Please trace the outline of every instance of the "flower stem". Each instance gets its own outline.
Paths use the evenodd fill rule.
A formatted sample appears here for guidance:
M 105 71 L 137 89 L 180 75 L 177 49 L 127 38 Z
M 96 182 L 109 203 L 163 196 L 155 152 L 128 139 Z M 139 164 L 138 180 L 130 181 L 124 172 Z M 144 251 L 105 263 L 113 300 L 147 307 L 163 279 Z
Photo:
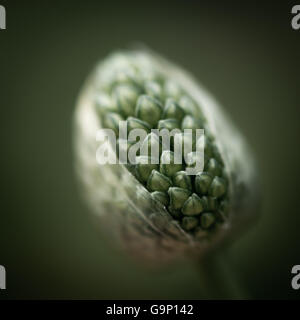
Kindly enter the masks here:
M 241 281 L 235 271 L 232 270 L 223 255 L 222 256 L 207 256 L 202 260 L 198 261 L 198 267 L 200 271 L 201 282 L 201 286 L 200 288 L 202 295 L 206 299 L 249 299 L 248 295 L 242 287 Z

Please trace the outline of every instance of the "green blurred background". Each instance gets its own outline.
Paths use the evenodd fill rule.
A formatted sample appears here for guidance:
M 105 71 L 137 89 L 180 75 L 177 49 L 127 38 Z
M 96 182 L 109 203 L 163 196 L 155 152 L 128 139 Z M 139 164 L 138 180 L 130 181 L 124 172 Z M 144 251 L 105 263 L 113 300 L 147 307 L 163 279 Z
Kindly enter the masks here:
M 248 139 L 256 154 L 261 175 L 263 194 L 262 216 L 258 223 L 229 249 L 228 258 L 239 273 L 251 297 L 260 299 L 299 298 L 300 293 L 291 289 L 291 266 L 300 263 L 299 157 L 300 45 L 300 32 L 291 28 L 291 5 L 286 1 L 276 2 L 259 2 L 245 5 L 240 2 L 184 1 L 152 2 L 52 1 L 1 1 L 7 12 L 7 30 L 0 30 L 1 176 L 0 263 L 7 268 L 7 291 L 0 291 L 0 299 L 15 298 L 141 298 L 200 298 L 198 269 L 191 264 L 172 266 L 160 272 L 146 270 L 109 245 L 94 225 L 84 204 L 80 201 L 73 169 L 71 122 L 76 98 L 84 80 L 96 62 L 113 50 L 126 47 L 134 41 L 140 41 L 191 71 L 219 100 Z

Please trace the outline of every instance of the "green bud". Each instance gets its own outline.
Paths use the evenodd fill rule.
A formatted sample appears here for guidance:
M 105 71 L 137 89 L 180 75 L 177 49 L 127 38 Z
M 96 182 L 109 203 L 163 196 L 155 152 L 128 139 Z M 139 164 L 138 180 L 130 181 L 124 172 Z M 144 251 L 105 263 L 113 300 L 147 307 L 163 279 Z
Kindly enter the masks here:
M 216 219 L 214 215 L 215 214 L 209 213 L 203 213 L 200 218 L 200 224 L 203 229 L 208 229 L 214 225 Z
M 212 211 L 216 211 L 218 208 L 218 201 L 216 197 L 208 197 L 208 210 Z
M 198 194 L 201 195 L 207 194 L 209 188 L 212 182 L 213 178 L 213 177 L 210 173 L 206 172 L 200 172 L 202 173 L 198 173 L 195 178 L 195 189 Z
M 207 211 L 216 211 L 218 207 L 218 202 L 217 198 L 213 197 L 211 197 L 203 196 L 201 199 L 204 205 L 204 210 Z
M 135 86 L 127 84 L 121 84 L 115 88 L 114 93 L 114 97 L 116 101 L 120 111 L 120 113 L 127 117 L 128 116 L 133 116 L 135 111 L 136 103 L 137 100 L 139 96 L 139 90 Z
M 163 112 L 163 117 L 164 119 L 171 118 L 176 119 L 179 121 L 181 121 L 185 115 L 185 113 L 183 109 L 176 103 L 176 101 L 170 98 L 168 98 Z
M 124 120 L 120 114 L 116 113 L 107 113 L 104 117 L 103 122 L 103 126 L 106 128 L 112 129 L 115 133 L 117 137 L 119 133 L 119 122 Z
M 148 133 L 150 133 L 151 129 L 150 125 L 147 123 L 143 121 L 133 117 L 129 117 L 127 120 L 127 128 L 128 132 L 129 132 L 134 129 L 142 129 L 146 131 Z
M 172 183 L 172 181 L 167 177 L 162 174 L 156 170 L 152 170 L 147 182 L 147 188 L 152 191 L 157 191 L 166 192 L 171 187 Z
M 151 132 L 151 133 L 147 135 L 147 136 L 143 142 L 141 148 L 141 153 L 142 155 L 146 155 L 151 157 L 159 159 L 160 156 L 162 151 L 162 146 L 158 136 L 155 133 Z
M 181 128 L 182 130 L 187 129 L 195 129 L 193 130 L 199 129 L 203 129 L 201 122 L 194 117 L 190 115 L 186 115 L 183 119 L 182 121 Z
M 180 124 L 178 120 L 174 119 L 163 119 L 165 120 L 160 120 L 158 123 L 158 129 L 161 130 L 166 129 L 170 132 L 174 129 L 180 129 Z M 173 146 L 174 144 L 174 136 L 171 136 L 170 142 L 170 146 Z
M 158 191 L 155 191 L 151 193 L 152 196 L 154 200 L 159 202 L 165 206 L 168 206 L 169 202 L 169 197 L 167 193 Z
M 181 96 L 183 92 L 182 91 L 181 87 L 175 82 L 171 80 L 167 80 L 165 83 L 164 90 L 166 98 L 167 97 L 171 97 L 176 100 L 178 100 Z
M 168 192 L 170 199 L 170 203 L 173 209 L 181 209 L 183 205 L 188 198 L 190 196 L 191 192 L 185 189 L 180 188 L 176 187 L 173 187 L 169 188 Z
M 183 169 L 183 165 L 181 164 L 175 164 L 174 161 L 175 161 L 174 154 L 172 151 L 166 150 L 164 152 L 163 150 L 160 160 L 160 172 L 165 175 L 169 177 L 171 177 L 177 172 L 182 170 Z
M 209 189 L 209 195 L 210 195 L 217 198 L 221 197 L 225 194 L 227 189 L 225 180 L 224 179 L 217 176 L 213 179 L 213 180 L 211 185 Z
M 184 230 L 189 231 L 195 228 L 196 226 L 197 228 L 198 223 L 198 219 L 194 217 L 184 217 L 182 220 L 182 225 L 183 229 L 186 229 Z
M 147 94 L 148 95 L 157 99 L 162 100 L 163 98 L 163 92 L 161 87 L 159 83 L 154 81 L 147 81 L 145 84 L 145 90 Z
M 146 182 L 148 179 L 153 169 L 154 170 L 158 169 L 158 164 L 155 164 L 151 163 L 151 158 L 149 157 L 143 156 L 140 156 L 136 157 L 136 172 L 137 176 L 141 181 Z
M 159 120 L 160 120 L 163 109 L 159 101 L 156 99 L 150 96 L 146 95 L 141 95 L 138 100 L 135 113 L 138 118 L 150 124 L 152 127 L 156 125 Z
M 191 176 L 189 175 L 184 171 L 180 171 L 176 173 L 175 174 L 173 177 L 173 182 L 174 186 L 192 191 L 192 185 Z
M 193 99 L 188 96 L 182 96 L 179 101 L 179 104 L 185 112 L 186 114 L 190 114 L 191 115 L 195 118 L 199 118 L 199 110 L 196 104 L 193 100 Z
M 206 166 L 206 171 L 210 173 L 214 176 L 221 176 L 222 174 L 222 168 L 220 164 L 214 158 L 210 158 Z
M 191 152 L 186 155 L 185 160 L 187 167 L 193 168 L 196 167 L 196 166 L 198 162 L 198 165 L 202 163 L 200 162 L 204 159 L 200 159 L 203 157 L 203 154 L 197 151 L 193 151 L 195 152 Z
M 182 211 L 184 215 L 186 215 L 191 216 L 200 214 L 204 209 L 204 206 L 202 201 L 194 192 L 186 201 L 183 206 Z

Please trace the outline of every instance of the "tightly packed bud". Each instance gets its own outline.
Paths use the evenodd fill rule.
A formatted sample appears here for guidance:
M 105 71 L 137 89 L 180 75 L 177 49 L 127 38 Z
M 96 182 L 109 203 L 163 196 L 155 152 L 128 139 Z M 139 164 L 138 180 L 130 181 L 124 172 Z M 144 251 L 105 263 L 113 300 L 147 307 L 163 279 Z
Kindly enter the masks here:
M 201 106 L 177 83 L 175 79 L 171 79 L 150 68 L 140 69 L 128 66 L 128 71 L 122 64 L 122 70 L 116 70 L 109 76 L 104 90 L 100 92 L 95 99 L 95 107 L 104 128 L 109 128 L 117 133 L 120 120 L 127 120 L 128 145 L 120 137 L 118 143 L 129 156 L 133 142 L 139 142 L 141 146 L 140 151 L 136 153 L 135 163 L 126 166 L 137 179 L 151 194 L 153 201 L 162 205 L 184 230 L 193 235 L 202 235 L 226 220 L 227 213 L 225 208 L 228 201 L 228 190 L 229 184 L 224 171 L 224 163 L 207 120 L 201 110 Z M 147 133 L 139 141 L 135 141 L 136 136 L 130 134 L 135 129 L 143 129 Z M 160 133 L 164 130 L 173 131 L 169 141 L 166 145 Z M 204 152 L 201 169 L 191 176 L 187 169 L 196 168 Z M 198 136 L 197 129 L 204 129 L 204 135 Z M 179 157 L 176 152 L 179 150 L 182 152 Z M 150 131 L 155 128 L 158 133 Z
M 185 112 L 184 111 L 176 102 L 176 101 L 170 98 L 168 99 L 167 99 L 163 113 L 163 118 L 166 119 L 170 118 L 173 119 L 177 119 L 178 121 L 182 121 L 183 117 L 185 116 Z
M 137 99 L 139 96 L 139 92 L 137 88 L 133 86 L 125 84 L 122 84 L 115 88 L 114 95 L 114 97 L 116 101 L 119 108 L 120 114 L 124 115 L 125 116 L 132 116 L 134 115 L 135 107 Z
M 182 209 L 183 214 L 189 216 L 199 215 L 203 210 L 204 208 L 203 202 L 197 194 L 193 193 L 186 201 L 183 206 Z
M 163 109 L 159 101 L 156 99 L 146 95 L 143 95 L 139 97 L 136 108 L 136 116 L 140 119 L 148 123 L 153 127 L 154 127 L 161 118 L 161 116 Z
M 156 191 L 167 192 L 172 185 L 172 183 L 170 179 L 164 175 L 159 172 L 155 170 L 153 170 L 147 181 L 147 186 L 150 191 Z
M 151 193 L 153 198 L 157 201 L 161 203 L 165 206 L 168 206 L 169 202 L 169 198 L 167 194 L 168 193 L 157 191 L 155 191 Z
M 170 188 L 169 188 L 168 192 L 170 199 L 170 203 L 171 207 L 177 210 L 180 210 L 188 199 L 190 195 L 190 191 L 186 189 L 176 187 L 172 187 Z
M 165 175 L 169 177 L 171 177 L 179 171 L 180 171 L 183 169 L 182 164 L 177 164 L 175 163 L 175 159 L 174 152 L 170 151 L 163 151 L 161 157 L 160 172 Z
M 151 158 L 149 157 L 143 156 L 139 156 L 137 157 L 136 158 L 136 174 L 137 178 L 143 182 L 147 182 L 148 179 L 152 171 L 153 170 L 158 169 L 158 165 L 156 164 L 152 164 L 151 162 Z
M 192 191 L 193 187 L 192 186 L 192 180 L 190 175 L 186 175 L 188 174 L 184 171 L 179 171 L 174 175 L 173 180 L 174 186 L 178 187 Z
M 198 259 L 207 253 L 221 248 L 239 235 L 253 220 L 259 211 L 260 192 L 258 171 L 253 155 L 244 138 L 220 104 L 186 71 L 156 53 L 145 49 L 115 52 L 98 64 L 88 79 L 78 99 L 78 103 L 74 115 L 74 132 L 75 166 L 82 190 L 82 194 L 90 208 L 101 220 L 102 231 L 118 242 L 120 246 L 144 263 L 160 266 L 164 264 L 187 255 Z M 172 135 L 166 141 L 166 131 Z

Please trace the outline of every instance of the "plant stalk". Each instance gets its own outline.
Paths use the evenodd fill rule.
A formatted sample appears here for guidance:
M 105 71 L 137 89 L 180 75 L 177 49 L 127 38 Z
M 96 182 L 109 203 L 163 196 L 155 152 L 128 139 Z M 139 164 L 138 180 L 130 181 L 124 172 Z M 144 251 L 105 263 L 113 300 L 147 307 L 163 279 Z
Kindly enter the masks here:
M 249 299 L 248 295 L 245 291 L 242 285 L 241 280 L 235 271 L 231 267 L 228 262 L 225 255 L 219 255 L 217 256 L 207 256 L 203 259 L 197 261 L 198 267 L 200 273 L 201 281 L 201 285 L 200 289 L 202 297 L 206 297 L 203 299 L 214 300 L 238 300 Z

